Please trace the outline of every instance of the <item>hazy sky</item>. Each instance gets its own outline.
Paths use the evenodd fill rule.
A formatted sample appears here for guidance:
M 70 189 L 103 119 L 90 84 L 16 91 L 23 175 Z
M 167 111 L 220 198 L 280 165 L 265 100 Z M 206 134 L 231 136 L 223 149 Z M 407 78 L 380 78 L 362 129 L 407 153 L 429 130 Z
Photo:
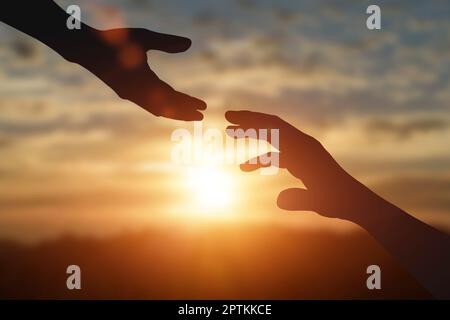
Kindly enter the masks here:
M 389 200 L 428 222 L 450 229 L 450 6 L 447 0 L 421 1 L 377 1 L 382 11 L 382 31 L 368 31 L 365 25 L 367 1 L 155 1 L 76 1 L 56 1 L 63 7 L 72 4 L 80 4 L 83 21 L 97 28 L 130 26 L 186 36 L 194 40 L 189 52 L 175 55 L 153 52 L 149 54 L 150 65 L 161 77 L 178 89 L 203 99 L 208 103 L 204 126 L 225 128 L 224 111 L 230 109 L 248 109 L 277 114 L 320 140 L 344 168 Z M 188 212 L 196 210 L 186 205 L 192 197 L 184 183 L 184 170 L 171 163 L 171 132 L 178 128 L 193 129 L 193 124 L 156 118 L 131 103 L 121 100 L 107 87 L 83 68 L 67 62 L 42 44 L 1 23 L 0 24 L 0 236 L 22 240 L 39 239 L 65 232 L 91 232 L 95 234 L 153 223 L 163 223 L 161 217 L 176 217 L 176 223 L 203 219 Z M 335 223 L 312 215 L 281 215 L 275 204 L 276 195 L 285 187 L 296 185 L 285 173 L 272 177 L 243 174 L 231 166 L 235 202 L 226 210 L 240 217 L 249 216 L 262 221 L 294 221 L 331 225 Z

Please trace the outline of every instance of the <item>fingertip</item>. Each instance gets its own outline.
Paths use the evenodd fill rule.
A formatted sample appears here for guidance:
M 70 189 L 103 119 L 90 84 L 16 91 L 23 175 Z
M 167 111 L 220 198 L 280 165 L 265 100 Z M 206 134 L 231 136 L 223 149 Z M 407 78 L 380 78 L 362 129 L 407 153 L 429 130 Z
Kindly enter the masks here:
M 176 104 L 176 105 L 183 106 L 188 109 L 191 109 L 195 111 L 198 110 L 204 110 L 207 108 L 207 104 L 203 101 L 197 98 L 181 92 L 175 91 L 173 92 L 174 96 L 174 100 Z
M 194 117 L 194 121 L 199 121 L 203 120 L 204 116 L 202 113 L 198 112 L 197 111 Z
M 188 38 L 184 37 L 177 37 L 179 38 L 178 43 L 178 51 L 176 52 L 184 52 L 188 50 L 191 46 L 192 44 L 192 40 Z
M 239 166 L 241 171 L 248 172 L 252 171 L 254 170 L 253 166 L 247 163 L 241 163 Z
M 193 112 L 185 113 L 179 115 L 177 118 L 178 120 L 191 121 L 202 121 L 204 117 L 202 113 L 197 111 Z
M 191 46 L 192 42 L 189 38 L 173 35 L 157 33 L 153 33 L 152 41 L 150 44 L 150 49 L 155 49 L 163 51 L 169 53 L 178 53 L 187 51 Z
M 287 210 L 293 210 L 294 206 L 294 201 L 295 201 L 292 196 L 292 193 L 293 189 L 287 189 L 280 192 L 277 198 L 277 206 L 282 209 Z
M 286 205 L 286 198 L 283 194 L 283 192 L 282 192 L 278 195 L 277 200 L 277 206 L 282 209 L 289 210 L 289 206 Z
M 185 46 L 186 50 L 190 48 L 192 44 L 192 40 L 188 38 L 184 37 L 183 38 L 185 42 Z
M 228 121 L 233 122 L 235 116 L 237 112 L 238 111 L 226 111 L 225 113 L 225 117 Z
M 191 121 L 202 121 L 204 117 L 204 116 L 201 112 L 194 110 L 196 111 L 189 112 L 187 115 L 188 120 Z
M 200 110 L 205 110 L 207 109 L 207 105 L 206 102 L 205 102 L 201 100 L 197 99 L 198 100 L 198 104 L 197 109 Z

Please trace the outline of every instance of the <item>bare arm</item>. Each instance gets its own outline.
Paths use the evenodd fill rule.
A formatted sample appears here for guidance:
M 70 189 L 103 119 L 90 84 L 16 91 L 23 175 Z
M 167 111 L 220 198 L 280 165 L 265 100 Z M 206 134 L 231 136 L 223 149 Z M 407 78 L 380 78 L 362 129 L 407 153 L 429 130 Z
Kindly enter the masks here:
M 80 29 L 67 29 L 67 20 L 70 16 L 52 0 L 36 0 L 30 1 L 4 0 L 1 5 L 0 20 L 40 41 L 57 52 L 68 61 L 79 64 L 94 74 L 117 93 L 121 98 L 129 100 L 155 115 L 182 120 L 201 120 L 203 116 L 200 111 L 206 109 L 206 104 L 198 99 L 177 91 L 161 80 L 157 76 L 148 66 L 146 51 L 151 50 L 159 50 L 170 53 L 184 52 L 191 46 L 191 41 L 187 38 L 159 33 L 139 28 L 127 28 L 107 30 L 98 30 L 82 23 Z
M 361 215 L 361 219 L 357 219 L 355 222 L 365 229 L 405 267 L 434 297 L 442 299 L 450 299 L 450 237 L 415 218 L 404 211 L 378 196 L 374 194 L 367 196 L 367 208 L 365 214 Z
M 91 28 L 83 24 L 81 30 L 70 30 L 66 28 L 66 21 L 70 16 L 54 2 L 50 0 L 37 0 L 24 2 L 7 0 L 6 3 L 2 3 L 2 7 L 0 11 L 0 21 L 1 21 L 21 31 L 42 42 L 63 56 L 65 44 L 69 44 L 81 34 L 87 32 L 85 31 Z
M 288 210 L 314 211 L 326 217 L 344 219 L 357 224 L 364 228 L 412 274 L 417 280 L 437 298 L 450 300 L 450 236 L 420 221 L 377 195 L 346 172 L 333 158 L 318 141 L 302 132 L 276 116 L 247 111 L 230 111 L 226 113 L 227 120 L 235 124 L 228 129 L 279 129 L 279 166 L 286 169 L 293 175 L 302 180 L 307 189 L 293 188 L 282 191 L 277 201 L 279 207 Z M 259 157 L 240 165 L 243 171 L 252 171 L 268 165 Z M 233 136 L 233 131 L 226 131 Z

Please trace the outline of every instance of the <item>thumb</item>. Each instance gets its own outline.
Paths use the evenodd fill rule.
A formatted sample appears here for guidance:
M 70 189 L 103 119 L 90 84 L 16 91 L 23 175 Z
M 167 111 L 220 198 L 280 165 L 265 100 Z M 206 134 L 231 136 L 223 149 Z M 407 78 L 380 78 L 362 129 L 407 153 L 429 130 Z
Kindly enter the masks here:
M 163 51 L 169 53 L 174 53 L 183 52 L 189 49 L 191 45 L 191 40 L 187 38 L 174 35 L 167 34 L 155 32 L 149 30 L 143 29 L 134 29 L 135 39 L 148 50 L 158 50 Z
M 277 200 L 277 204 L 279 208 L 286 210 L 290 210 L 292 211 L 296 210 L 307 211 L 315 211 L 314 207 L 315 207 L 313 198 L 309 190 L 298 188 L 291 188 L 282 191 L 279 195 Z

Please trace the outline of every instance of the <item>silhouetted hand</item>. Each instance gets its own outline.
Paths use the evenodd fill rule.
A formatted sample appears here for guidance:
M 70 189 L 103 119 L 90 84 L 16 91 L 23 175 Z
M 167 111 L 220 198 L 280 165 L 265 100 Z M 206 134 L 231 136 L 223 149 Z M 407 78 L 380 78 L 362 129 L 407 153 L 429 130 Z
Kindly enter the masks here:
M 314 211 L 324 216 L 345 219 L 353 222 L 364 228 L 382 245 L 427 289 L 437 298 L 450 299 L 450 236 L 422 222 L 374 193 L 347 173 L 332 157 L 319 142 L 276 116 L 248 111 L 228 111 L 225 116 L 232 124 L 227 129 L 279 129 L 279 167 L 288 169 L 295 177 L 301 179 L 306 188 L 298 188 L 286 189 L 279 194 L 277 203 L 279 207 L 288 210 L 301 210 Z M 268 165 L 267 157 L 250 160 L 240 166 L 243 171 L 253 171 Z M 236 138 L 245 137 L 242 130 Z M 231 130 L 227 134 L 233 135 Z
M 293 188 L 282 191 L 279 195 L 277 203 L 279 207 L 288 210 L 301 210 L 314 211 L 328 217 L 333 217 L 355 221 L 355 214 L 359 214 L 356 197 L 368 191 L 342 169 L 339 165 L 317 140 L 297 129 L 277 116 L 248 111 L 227 111 L 226 119 L 235 124 L 226 129 L 275 129 L 279 129 L 279 168 L 285 168 L 296 177 L 301 179 L 306 188 Z M 259 158 L 248 161 L 240 166 L 243 171 L 253 171 L 265 166 L 265 162 Z
M 188 38 L 154 32 L 145 29 L 133 28 L 100 31 L 93 29 L 79 34 L 76 48 L 71 44 L 66 43 L 66 48 L 62 45 L 59 51 L 66 59 L 79 64 L 89 70 L 115 91 L 121 98 L 129 100 L 155 115 L 180 120 L 201 120 L 203 117 L 200 111 L 206 109 L 206 104 L 198 99 L 177 91 L 161 80 L 157 76 L 149 67 L 146 54 L 148 50 L 158 50 L 170 53 L 184 52 L 190 47 L 191 42 Z
M 190 47 L 191 41 L 186 38 L 153 32 L 145 29 L 135 28 L 126 28 L 100 31 L 80 22 L 81 29 L 68 29 L 66 24 L 69 15 L 52 0 L 27 1 L 25 9 L 23 1 L 7 0 L 2 3 L 0 14 L 0 20 L 42 42 L 57 52 L 67 60 L 83 66 L 99 78 L 117 93 L 121 98 L 129 100 L 155 115 L 180 120 L 201 120 L 203 116 L 199 110 L 206 110 L 206 104 L 200 100 L 175 90 L 165 82 L 161 81 L 150 68 L 147 62 L 147 50 L 158 50 L 170 53 L 184 52 Z

